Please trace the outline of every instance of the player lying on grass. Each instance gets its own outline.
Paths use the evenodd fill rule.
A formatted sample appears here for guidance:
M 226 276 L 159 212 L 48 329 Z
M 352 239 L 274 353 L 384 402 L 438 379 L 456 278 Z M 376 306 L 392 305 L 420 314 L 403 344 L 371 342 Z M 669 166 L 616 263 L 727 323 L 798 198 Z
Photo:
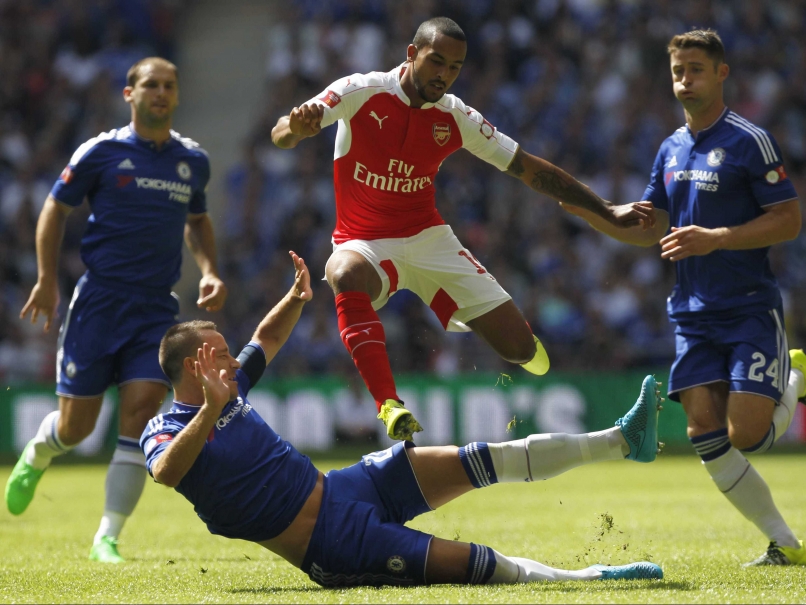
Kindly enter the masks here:
M 169 328 L 160 346 L 160 363 L 174 386 L 175 402 L 170 412 L 152 419 L 140 440 L 149 473 L 161 484 L 174 488 L 191 502 L 211 533 L 256 542 L 288 560 L 321 586 L 457 583 L 519 583 L 531 581 L 662 578 L 662 568 L 648 561 L 613 567 L 597 565 L 576 571 L 556 569 L 528 559 L 507 557 L 486 546 L 441 539 L 403 526 L 406 522 L 475 489 L 499 482 L 526 482 L 546 479 L 586 463 L 625 458 L 648 463 L 656 458 L 659 391 L 653 377 L 646 377 L 637 404 L 612 429 L 581 435 L 545 434 L 505 443 L 472 443 L 466 446 L 416 447 L 409 441 L 365 456 L 356 465 L 324 475 L 303 455 L 276 434 L 253 409 L 245 397 L 288 337 L 311 293 L 308 271 L 303 260 L 291 251 L 297 275 L 290 291 L 259 324 L 251 341 L 235 359 L 213 322 L 192 321 Z

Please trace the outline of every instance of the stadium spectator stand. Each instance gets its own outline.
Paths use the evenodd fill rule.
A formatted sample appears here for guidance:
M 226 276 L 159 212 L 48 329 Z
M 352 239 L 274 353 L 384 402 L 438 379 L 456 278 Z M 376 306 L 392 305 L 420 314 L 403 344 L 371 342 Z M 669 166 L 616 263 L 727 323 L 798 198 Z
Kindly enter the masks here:
M 287 288 L 287 249 L 297 250 L 318 278 L 329 254 L 334 212 L 331 170 L 334 128 L 288 152 L 274 149 L 268 136 L 276 118 L 346 73 L 390 69 L 405 59 L 405 49 L 420 21 L 440 13 L 453 17 L 466 31 L 469 41 L 468 60 L 453 91 L 528 150 L 562 166 L 614 202 L 636 201 L 643 192 L 659 141 L 685 121 L 672 93 L 665 47 L 669 37 L 695 26 L 714 26 L 724 39 L 732 71 L 725 94 L 730 108 L 772 131 L 782 148 L 787 171 L 801 195 L 806 195 L 806 45 L 806 1 L 696 0 L 645 2 L 637 0 L 420 0 L 404 3 L 387 0 L 297 0 L 275 4 L 277 18 L 266 34 L 265 87 L 261 113 L 243 146 L 242 159 L 230 167 L 213 164 L 216 171 L 226 172 L 224 210 L 216 218 L 223 276 L 231 291 L 244 293 L 230 300 L 218 319 L 221 331 L 233 342 L 246 342 L 267 304 Z M 140 56 L 157 53 L 173 59 L 176 21 L 194 3 L 172 0 L 81 2 L 66 0 L 0 0 L 0 375 L 3 379 L 53 381 L 56 331 L 48 335 L 16 318 L 35 279 L 34 230 L 39 208 L 74 147 L 93 135 L 126 122 L 128 108 L 118 100 L 126 68 Z M 509 291 L 551 353 L 553 370 L 614 370 L 670 364 L 674 351 L 672 330 L 666 319 L 665 302 L 674 280 L 674 266 L 660 259 L 658 248 L 640 249 L 609 240 L 482 162 L 460 152 L 443 165 L 437 185 L 438 208 L 462 240 Z M 425 306 L 402 291 L 381 311 L 395 372 L 508 371 L 497 356 L 472 335 L 445 334 Z M 270 372 L 283 376 L 342 372 L 349 359 L 339 339 L 328 287 L 316 279 L 314 300 Z M 784 293 L 790 341 L 796 347 L 806 343 L 806 234 L 796 241 L 774 248 L 770 257 Z M 76 249 L 85 220 L 77 216 L 62 252 L 63 306 L 83 268 Z M 191 304 L 184 306 L 186 320 L 197 315 Z

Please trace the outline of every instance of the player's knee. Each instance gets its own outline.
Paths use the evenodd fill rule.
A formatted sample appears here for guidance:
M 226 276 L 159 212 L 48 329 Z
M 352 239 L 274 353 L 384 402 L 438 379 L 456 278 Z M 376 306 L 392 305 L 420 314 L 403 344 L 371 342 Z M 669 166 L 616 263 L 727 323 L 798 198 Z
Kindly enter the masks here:
M 59 440 L 66 446 L 73 446 L 78 444 L 90 435 L 95 427 L 96 418 L 91 416 L 79 415 L 72 415 L 67 418 L 61 416 L 59 421 L 58 430 Z
M 769 426 L 750 425 L 746 426 L 728 426 L 728 436 L 730 441 L 734 448 L 741 450 L 747 450 L 759 444 L 767 435 L 770 429 Z
M 119 413 L 120 431 L 122 435 L 132 436 L 139 438 L 149 421 L 158 414 L 160 408 L 163 402 L 162 398 L 139 397 L 135 399 L 129 399 L 119 407 Z
M 332 268 L 328 267 L 327 278 L 330 286 L 336 294 L 343 292 L 368 292 L 369 288 L 368 286 L 369 278 L 365 267 L 359 264 L 341 263 Z
M 710 433 L 724 428 L 724 424 L 720 422 L 711 414 L 696 414 L 688 413 L 687 434 L 689 439 Z
M 121 434 L 125 434 L 135 436 L 139 438 L 149 421 L 157 414 L 150 405 L 125 414 L 121 413 L 120 418 L 120 422 Z

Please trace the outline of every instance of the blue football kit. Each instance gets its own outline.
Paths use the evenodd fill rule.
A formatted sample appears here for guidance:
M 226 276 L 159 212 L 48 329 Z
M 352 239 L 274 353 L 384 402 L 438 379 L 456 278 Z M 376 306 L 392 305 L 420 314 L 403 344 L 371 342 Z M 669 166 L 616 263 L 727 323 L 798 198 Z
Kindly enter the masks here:
M 81 257 L 88 270 L 77 285 L 60 332 L 57 360 L 57 394 L 73 397 L 92 397 L 102 394 L 110 384 L 141 380 L 169 383 L 158 363 L 159 342 L 167 329 L 176 322 L 179 306 L 170 289 L 179 277 L 187 213 L 201 214 L 206 212 L 206 189 L 210 174 L 208 157 L 198 144 L 171 131 L 171 138 L 158 149 L 153 141 L 138 137 L 132 125 L 103 133 L 78 147 L 50 193 L 61 204 L 76 208 L 87 198 L 92 212 L 81 242 Z
M 175 488 L 192 503 L 197 514 L 212 533 L 231 538 L 260 542 L 276 537 L 290 525 L 314 489 L 319 474 L 311 461 L 278 435 L 248 403 L 247 394 L 262 375 L 266 365 L 263 349 L 257 343 L 249 343 L 237 357 L 241 365 L 236 374 L 239 396 L 225 406 L 193 465 Z M 399 443 L 389 449 L 364 456 L 358 464 L 325 474 L 322 504 L 301 569 L 322 586 L 374 585 L 391 584 L 403 585 L 424 584 L 427 553 L 432 536 L 403 526 L 405 522 L 430 509 L 422 494 L 405 450 L 410 444 Z M 197 413 L 200 407 L 175 402 L 169 412 L 156 417 L 149 422 L 140 440 L 150 475 L 156 461 Z
M 679 402 L 679 392 L 695 386 L 721 381 L 729 383 L 731 392 L 750 392 L 778 401 L 788 382 L 789 360 L 780 292 L 768 260 L 768 247 L 748 250 L 717 250 L 705 256 L 692 256 L 676 262 L 677 280 L 667 304 L 670 319 L 676 324 L 676 356 L 668 385 L 670 398 Z M 716 122 L 693 137 L 687 125 L 680 128 L 662 143 L 655 160 L 650 181 L 643 198 L 669 213 L 671 227 L 695 225 L 710 229 L 744 224 L 764 214 L 765 208 L 796 199 L 797 194 L 784 169 L 778 145 L 769 133 L 726 108 Z

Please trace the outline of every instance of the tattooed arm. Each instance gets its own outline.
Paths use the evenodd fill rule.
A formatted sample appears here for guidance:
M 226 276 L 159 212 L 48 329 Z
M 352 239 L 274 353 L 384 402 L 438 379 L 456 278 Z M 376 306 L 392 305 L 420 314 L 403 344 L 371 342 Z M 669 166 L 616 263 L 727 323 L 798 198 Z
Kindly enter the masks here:
M 525 183 L 529 187 L 562 203 L 564 207 L 571 206 L 593 215 L 618 228 L 627 228 L 640 225 L 644 230 L 653 227 L 656 220 L 655 211 L 650 202 L 641 202 L 633 204 L 615 205 L 599 197 L 589 188 L 558 167 L 542 159 L 527 153 L 519 147 L 506 172 Z

